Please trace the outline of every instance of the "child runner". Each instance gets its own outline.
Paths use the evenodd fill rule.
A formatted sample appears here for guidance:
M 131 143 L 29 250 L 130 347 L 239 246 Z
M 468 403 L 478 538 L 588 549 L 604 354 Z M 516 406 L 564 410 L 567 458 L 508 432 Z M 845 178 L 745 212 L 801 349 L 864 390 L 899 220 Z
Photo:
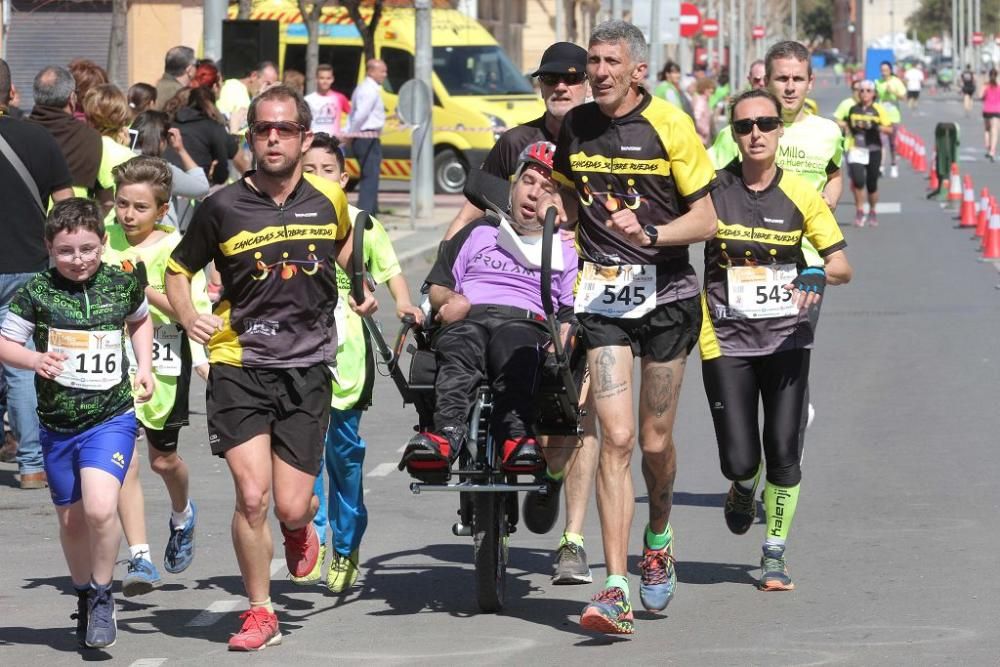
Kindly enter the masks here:
M 108 266 L 100 261 L 106 232 L 96 204 L 80 197 L 56 203 L 45 224 L 46 244 L 54 267 L 36 275 L 17 292 L 0 330 L 0 363 L 35 371 L 41 441 L 46 472 L 59 523 L 60 539 L 77 597 L 77 637 L 83 646 L 106 649 L 116 642 L 116 617 L 111 585 L 121 535 L 117 519 L 118 492 L 131 461 L 137 429 L 133 403 L 149 401 L 155 387 L 151 369 L 153 330 L 147 301 L 138 278 Z M 131 385 L 122 332 L 127 330 L 139 364 Z M 38 352 L 23 347 L 31 338 Z
M 167 260 L 181 237 L 174 228 L 159 224 L 168 210 L 172 186 L 172 173 L 168 164 L 159 158 L 139 156 L 113 169 L 116 186 L 115 215 L 118 224 L 108 226 L 104 259 L 108 264 L 137 275 L 144 286 L 154 327 L 153 366 L 156 388 L 153 398 L 136 409 L 137 417 L 145 430 L 151 467 L 163 480 L 170 497 L 172 511 L 168 526 L 169 533 L 163 561 L 164 567 L 170 573 L 182 573 L 192 562 L 194 550 L 195 509 L 188 496 L 188 467 L 177 451 L 180 428 L 188 424 L 188 395 L 192 365 L 203 378 L 207 378 L 208 365 L 203 346 L 190 344 L 182 328 L 173 321 L 174 314 L 164 294 L 164 278 Z M 130 553 L 127 573 L 123 581 L 123 594 L 128 597 L 148 592 L 160 583 L 160 576 L 150 559 L 146 533 L 143 496 L 138 474 L 138 460 L 134 457 L 121 491 L 119 511 Z M 211 312 L 203 273 L 195 276 L 192 289 L 195 306 L 202 312 Z
M 335 312 L 337 322 L 338 346 L 333 387 L 331 416 L 325 442 L 325 459 L 329 480 L 329 495 L 325 495 L 322 471 L 316 480 L 315 493 L 319 499 L 319 507 L 314 520 L 321 547 L 315 568 L 304 577 L 290 577 L 294 583 L 305 585 L 321 580 L 328 522 L 332 526 L 334 551 L 327 577 L 329 591 L 340 593 L 351 587 L 358 577 L 359 546 L 367 525 L 367 513 L 363 500 L 363 464 L 366 444 L 359 434 L 359 424 L 362 412 L 370 405 L 374 375 L 374 363 L 371 346 L 361 318 L 346 306 L 351 286 L 347 274 L 337 267 L 337 279 L 340 295 Z M 378 221 L 372 218 L 372 228 L 364 232 L 364 262 L 375 283 L 386 283 L 395 302 L 397 315 L 401 318 L 408 313 L 421 322 L 423 313 L 411 303 L 407 285 L 386 231 Z M 333 181 L 344 187 L 349 179 L 344 167 L 344 156 L 338 139 L 320 131 L 314 135 L 311 147 L 304 157 L 303 170 Z M 355 206 L 348 206 L 352 225 L 360 212 Z

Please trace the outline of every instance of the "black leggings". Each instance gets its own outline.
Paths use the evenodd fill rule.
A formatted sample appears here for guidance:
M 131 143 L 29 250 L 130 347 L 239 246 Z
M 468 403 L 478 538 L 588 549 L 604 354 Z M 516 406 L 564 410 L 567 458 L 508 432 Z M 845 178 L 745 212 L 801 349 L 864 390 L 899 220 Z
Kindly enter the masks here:
M 434 341 L 438 370 L 435 384 L 436 406 L 434 425 L 437 432 L 446 427 L 465 425 L 478 388 L 484 377 L 490 378 L 493 390 L 493 429 L 498 441 L 534 434 L 534 424 L 537 412 L 536 395 L 545 353 L 544 348 L 549 339 L 546 330 L 536 322 L 480 313 L 451 324 L 442 329 Z
M 703 380 L 716 432 L 722 472 L 726 478 L 734 481 L 751 479 L 756 472 L 761 459 L 761 432 L 758 416 L 758 405 L 762 400 L 764 411 L 763 446 L 767 481 L 775 486 L 788 487 L 797 485 L 801 478 L 800 423 L 805 407 L 810 355 L 808 349 L 799 349 L 758 357 L 721 357 L 703 362 Z
M 881 164 L 882 154 L 882 150 L 870 150 L 869 155 L 869 160 L 867 165 L 853 163 L 849 164 L 849 172 L 854 189 L 859 189 L 866 187 L 869 193 L 877 192 L 879 176 L 880 176 L 879 169 Z

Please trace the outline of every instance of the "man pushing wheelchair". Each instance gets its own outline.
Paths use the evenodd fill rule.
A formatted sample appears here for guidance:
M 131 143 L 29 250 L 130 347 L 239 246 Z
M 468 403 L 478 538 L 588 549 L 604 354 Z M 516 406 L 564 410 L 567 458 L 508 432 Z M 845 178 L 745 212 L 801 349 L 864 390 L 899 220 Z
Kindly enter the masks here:
M 441 247 L 438 258 L 427 279 L 430 302 L 440 328 L 431 339 L 438 371 L 434 385 L 435 403 L 432 428 L 419 432 L 409 441 L 399 465 L 417 479 L 432 483 L 445 481 L 468 436 L 467 421 L 480 384 L 487 380 L 493 392 L 492 433 L 500 447 L 502 471 L 512 474 L 541 474 L 546 464 L 535 432 L 536 396 L 551 335 L 546 327 L 540 280 L 543 220 L 549 208 L 558 205 L 558 186 L 551 176 L 555 146 L 549 142 L 537 142 L 523 149 L 510 191 L 509 216 L 486 216 L 464 228 Z M 569 322 L 573 313 L 573 292 L 578 260 L 572 239 L 558 234 L 552 249 L 552 297 L 560 322 Z

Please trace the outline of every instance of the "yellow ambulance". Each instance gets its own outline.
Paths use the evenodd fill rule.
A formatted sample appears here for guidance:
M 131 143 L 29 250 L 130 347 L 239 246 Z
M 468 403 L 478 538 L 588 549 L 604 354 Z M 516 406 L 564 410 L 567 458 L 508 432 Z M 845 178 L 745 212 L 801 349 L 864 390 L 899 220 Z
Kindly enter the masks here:
M 469 167 L 478 168 L 503 131 L 538 117 L 544 112 L 544 104 L 530 82 L 510 60 L 490 33 L 477 21 L 455 10 L 436 7 L 432 11 L 433 79 L 430 83 L 434 94 L 433 129 L 435 191 L 442 193 L 461 193 Z M 414 75 L 415 11 L 411 8 L 385 7 L 375 35 L 375 55 L 386 63 L 388 71 L 382 93 L 388 119 L 382 136 L 383 156 L 381 179 L 409 180 L 411 170 L 410 153 L 412 130 L 402 127 L 394 115 L 399 88 Z M 333 65 L 335 73 L 334 88 L 349 97 L 365 75 L 362 39 L 345 7 L 325 6 L 320 20 L 319 63 Z M 284 0 L 257 0 L 249 19 L 278 21 L 280 25 L 278 70 L 294 69 L 304 73 L 308 35 L 296 2 Z M 358 175 L 357 162 L 348 160 L 348 170 L 354 178 Z M 373 10 L 362 6 L 362 17 L 369 22 Z M 230 18 L 236 18 L 236 7 L 230 7 Z

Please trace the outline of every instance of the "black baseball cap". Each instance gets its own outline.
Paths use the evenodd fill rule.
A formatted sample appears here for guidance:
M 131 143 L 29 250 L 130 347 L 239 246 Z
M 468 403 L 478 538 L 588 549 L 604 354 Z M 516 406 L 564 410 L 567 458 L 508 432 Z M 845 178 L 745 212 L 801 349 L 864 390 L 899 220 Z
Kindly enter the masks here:
M 568 42 L 557 42 L 548 47 L 543 53 L 539 67 L 531 76 L 538 76 L 542 74 L 563 74 L 578 73 L 582 74 L 586 73 L 587 57 L 587 51 L 578 45 Z

